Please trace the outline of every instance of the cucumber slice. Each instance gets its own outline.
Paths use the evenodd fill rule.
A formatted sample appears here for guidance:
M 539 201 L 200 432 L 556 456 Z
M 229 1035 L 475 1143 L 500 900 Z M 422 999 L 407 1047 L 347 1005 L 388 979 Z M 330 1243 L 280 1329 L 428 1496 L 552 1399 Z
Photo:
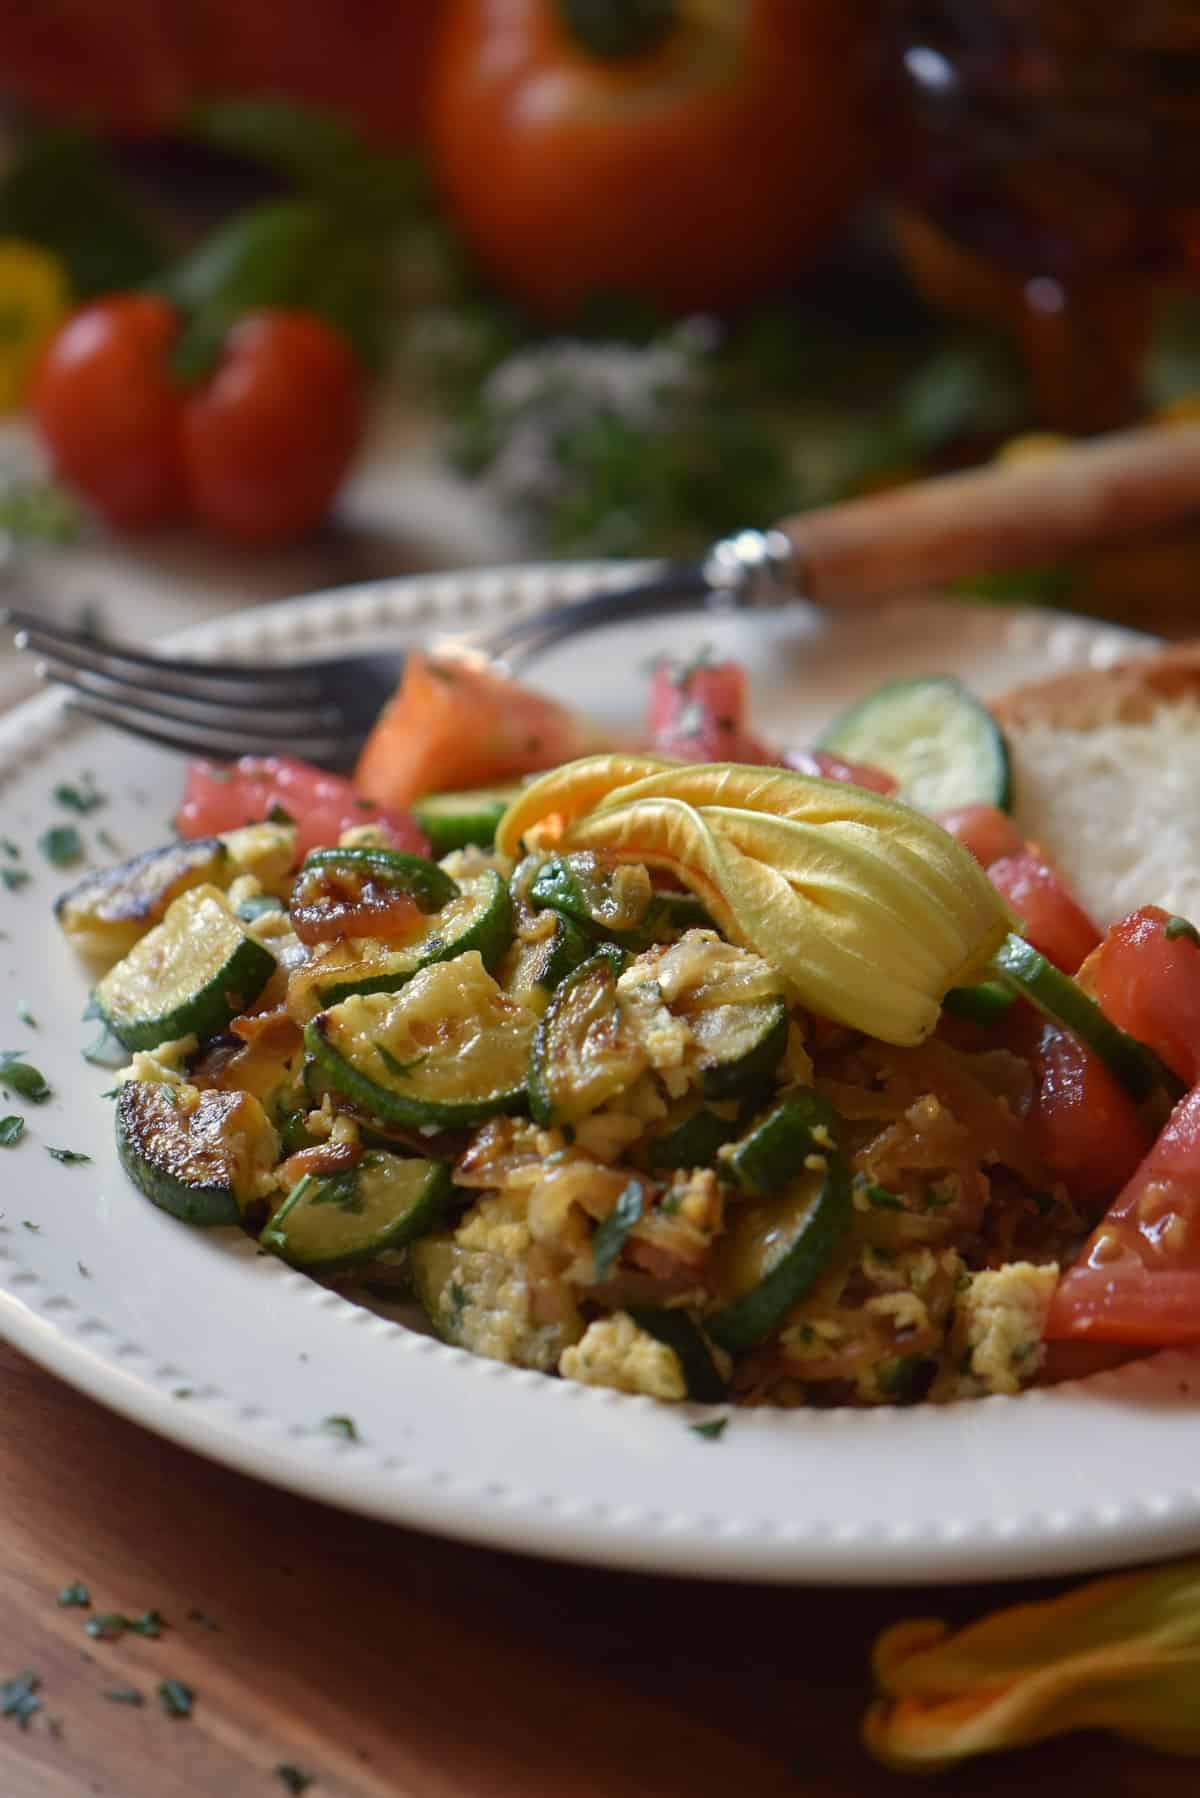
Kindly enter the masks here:
M 882 769 L 898 780 L 901 798 L 924 811 L 935 814 L 955 806 L 981 802 L 1011 811 L 1013 796 L 1010 757 L 1004 736 L 989 712 L 956 678 L 942 675 L 890 681 L 840 715 L 819 739 L 819 746 Z
M 229 873 L 228 852 L 219 837 L 170 844 L 115 866 L 92 873 L 58 899 L 53 907 L 58 923 L 73 945 L 87 957 L 110 964 L 128 953 L 147 931 L 162 921 L 170 904 L 188 889 L 205 884 L 222 884 Z
M 727 1116 L 693 1098 L 675 1107 L 660 1134 L 651 1141 L 648 1150 L 648 1164 L 652 1171 L 710 1167 L 718 1164 L 718 1150 L 737 1137 L 740 1125 L 736 1106 L 730 1104 Z
M 302 889 L 306 876 L 326 874 L 344 878 L 355 876 L 391 887 L 410 896 L 423 912 L 431 913 L 447 905 L 458 893 L 457 883 L 432 860 L 408 853 L 364 846 L 315 850 L 308 854 L 300 871 L 297 890 Z
M 186 1222 L 208 1226 L 237 1224 L 259 1197 L 259 1176 L 271 1168 L 279 1149 L 275 1133 L 258 1100 L 241 1092 L 201 1091 L 185 1085 L 128 1081 L 119 1090 L 116 1107 L 116 1135 L 119 1158 L 134 1184 L 155 1204 Z
M 619 862 L 615 857 L 586 851 L 552 856 L 539 867 L 527 891 L 533 909 L 552 908 L 593 934 L 608 936 L 630 946 L 643 946 L 654 938 L 646 930 L 656 898 L 648 870 L 640 864 Z
M 512 939 L 513 911 L 506 883 L 492 870 L 486 870 L 460 884 L 447 904 L 429 917 L 421 933 L 396 950 L 380 944 L 367 947 L 339 944 L 297 971 L 289 981 L 288 1008 L 300 1022 L 354 995 L 397 991 L 422 968 L 476 950 L 490 972 L 498 966 Z
M 688 1012 L 688 1023 L 701 1049 L 699 1064 L 702 1093 L 711 1098 L 737 1096 L 768 1084 L 786 1048 L 788 1035 L 787 1008 L 782 998 L 772 998 L 749 1002 L 720 1004 Z
M 645 1051 L 625 1025 L 616 984 L 625 958 L 621 951 L 607 945 L 562 981 L 538 1026 L 529 1065 L 529 1100 L 534 1119 L 544 1125 L 574 1124 L 627 1088 L 648 1065 Z
M 1071 1033 L 1104 1064 L 1138 1104 L 1164 1091 L 1173 1101 L 1183 1095 L 1184 1086 L 1154 1051 L 1113 1023 L 1094 1000 L 1072 978 L 1063 973 L 1021 937 L 1010 935 L 993 957 L 991 967 L 996 979 Z
M 629 1314 L 638 1327 L 673 1350 L 682 1368 L 688 1400 L 708 1404 L 719 1403 L 727 1396 L 728 1386 L 717 1367 L 710 1348 L 698 1326 L 684 1311 L 661 1308 L 631 1308 Z
M 126 1048 L 137 1051 L 194 1034 L 203 1039 L 220 1031 L 252 1003 L 277 968 L 274 956 L 246 933 L 233 914 L 223 894 L 209 885 L 188 890 L 171 904 L 162 923 L 154 927 L 100 982 L 95 990 L 95 1006 L 106 1025 Z
M 524 1107 L 534 1017 L 503 994 L 475 951 L 448 962 L 436 963 L 418 972 L 398 993 L 357 995 L 318 1015 L 306 1026 L 305 1043 L 328 1084 L 375 1117 L 405 1126 L 457 1128 Z
M 372 1151 L 347 1173 L 325 1178 L 308 1176 L 300 1180 L 265 1225 L 259 1241 L 291 1265 L 313 1273 L 332 1273 L 368 1262 L 385 1251 L 395 1251 L 434 1229 L 441 1222 L 453 1183 L 446 1163 L 406 1158 L 383 1151 Z
M 814 1284 L 835 1255 L 849 1228 L 853 1211 L 847 1162 L 837 1153 L 829 1156 L 826 1170 L 807 1172 L 776 1198 L 740 1208 L 718 1248 L 718 1274 L 730 1301 L 703 1320 L 711 1339 L 732 1355 L 748 1352 L 773 1333 Z
M 493 847 L 496 829 L 501 818 L 521 789 L 520 784 L 427 795 L 412 805 L 412 815 L 430 841 L 434 854 L 439 857 L 474 844 L 486 849 Z
M 444 1341 L 480 1356 L 546 1372 L 554 1371 L 564 1348 L 583 1337 L 583 1318 L 572 1307 L 565 1316 L 550 1323 L 538 1323 L 533 1319 L 527 1275 L 521 1265 L 486 1251 L 465 1249 L 447 1234 L 422 1237 L 409 1249 L 409 1262 L 415 1296 L 437 1335 Z
M 509 954 L 502 978 L 505 990 L 519 1003 L 540 1014 L 563 979 L 593 954 L 595 945 L 581 928 L 564 915 L 555 913 L 552 931 L 545 937 L 516 943 Z
M 814 1089 L 806 1088 L 793 1091 L 756 1122 L 722 1161 L 738 1187 L 753 1198 L 773 1194 L 804 1173 L 805 1157 L 815 1154 L 828 1156 L 839 1144 L 843 1120 Z
M 997 980 L 980 982 L 967 987 L 952 988 L 943 996 L 943 1009 L 951 1015 L 984 1027 L 992 1027 L 1005 1017 L 1016 1002 L 1016 991 Z

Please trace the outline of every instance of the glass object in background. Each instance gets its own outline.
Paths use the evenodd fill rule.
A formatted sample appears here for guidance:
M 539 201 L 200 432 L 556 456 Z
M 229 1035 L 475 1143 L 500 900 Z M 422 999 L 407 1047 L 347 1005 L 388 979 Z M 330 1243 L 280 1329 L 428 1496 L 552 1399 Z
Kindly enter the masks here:
M 1060 428 L 1091 431 L 1120 423 L 1137 409 L 1136 377 L 1155 291 L 1166 281 L 1200 280 L 1200 3 L 1186 0 L 891 0 L 888 51 L 902 144 L 897 235 L 918 286 L 937 304 L 1000 321 L 1023 339 L 1044 420 Z

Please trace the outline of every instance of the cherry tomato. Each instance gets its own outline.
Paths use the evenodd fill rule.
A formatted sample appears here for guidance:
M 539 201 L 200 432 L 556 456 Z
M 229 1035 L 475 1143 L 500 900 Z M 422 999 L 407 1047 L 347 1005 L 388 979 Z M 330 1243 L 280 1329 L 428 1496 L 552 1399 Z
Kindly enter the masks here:
M 956 807 L 940 814 L 937 821 L 951 835 L 961 842 L 985 869 L 1000 859 L 1018 855 L 1025 849 L 1025 843 L 1009 817 L 996 807 L 985 804 L 969 804 Z
M 1090 990 L 1111 1020 L 1156 1051 L 1189 1086 L 1200 1082 L 1200 946 L 1186 924 L 1181 931 L 1162 908 L 1147 906 L 1136 911 L 1110 929 L 1100 947 L 1089 959 L 1085 973 Z
M 72 315 L 47 345 L 31 381 L 29 404 L 57 474 L 80 489 L 112 522 L 125 527 L 145 526 L 179 514 L 185 502 L 179 444 L 183 397 L 169 375 L 169 353 L 178 331 L 178 316 L 167 302 L 155 296 L 130 293 L 91 303 Z
M 732 309 L 785 285 L 828 239 L 861 189 L 870 138 L 864 115 L 864 19 L 853 0 L 753 0 L 703 9 L 633 0 L 599 5 L 572 0 L 451 0 L 435 50 L 430 87 L 430 135 L 434 174 L 472 248 L 497 280 L 540 316 L 563 318 L 596 293 L 632 295 L 670 313 Z
M 241 319 L 227 335 L 217 367 L 184 407 L 181 438 L 185 486 L 195 516 L 233 539 L 259 544 L 284 541 L 304 534 L 323 518 L 345 474 L 365 423 L 365 388 L 359 365 L 345 340 L 325 322 L 309 314 L 278 309 L 256 312 Z
M 1041 1023 L 1032 1059 L 1039 1075 L 1037 1097 L 1031 1120 L 1035 1145 L 1048 1170 L 1066 1185 L 1073 1198 L 1085 1203 L 1105 1197 L 1129 1179 L 1150 1146 L 1152 1134 L 1143 1123 L 1136 1105 L 1108 1069 L 1073 1037 L 1053 1024 Z
M 784 752 L 782 759 L 783 765 L 797 772 L 859 786 L 886 796 L 896 793 L 897 785 L 895 779 L 881 769 L 833 755 L 823 750 L 789 750 Z
M 991 863 L 986 872 L 1022 922 L 1022 934 L 1062 971 L 1072 975 L 1100 940 L 1100 932 L 1049 865 L 1030 848 Z
M 1200 1090 L 1198 1086 L 1180 1101 L 1157 1140 L 1092 1235 L 1080 1259 L 1062 1278 L 1049 1311 L 1045 1334 L 1051 1338 L 1076 1337 L 1149 1346 L 1200 1345 Z
M 196 761 L 189 767 L 176 827 L 184 838 L 204 837 L 265 820 L 278 808 L 298 825 L 297 856 L 301 860 L 312 848 L 336 846 L 343 831 L 363 825 L 381 826 L 393 848 L 428 855 L 430 844 L 404 811 L 387 810 L 360 800 L 350 782 L 297 759 L 244 757 L 235 765 Z

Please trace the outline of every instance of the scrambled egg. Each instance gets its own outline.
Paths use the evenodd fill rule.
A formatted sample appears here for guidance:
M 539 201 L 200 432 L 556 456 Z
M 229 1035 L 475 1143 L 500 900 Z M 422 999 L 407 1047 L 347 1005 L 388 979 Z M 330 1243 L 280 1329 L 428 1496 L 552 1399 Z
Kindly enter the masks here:
M 961 1352 L 959 1397 L 980 1392 L 1015 1394 L 1034 1377 L 1045 1357 L 1042 1337 L 1046 1314 L 1056 1286 L 1059 1271 L 1056 1265 L 1038 1266 L 1024 1261 L 973 1275 L 958 1304 L 952 1342 Z
M 675 1351 L 640 1328 L 628 1314 L 622 1311 L 590 1323 L 580 1343 L 565 1348 L 559 1362 L 560 1375 L 578 1382 L 666 1400 L 682 1400 L 687 1396 L 683 1370 Z

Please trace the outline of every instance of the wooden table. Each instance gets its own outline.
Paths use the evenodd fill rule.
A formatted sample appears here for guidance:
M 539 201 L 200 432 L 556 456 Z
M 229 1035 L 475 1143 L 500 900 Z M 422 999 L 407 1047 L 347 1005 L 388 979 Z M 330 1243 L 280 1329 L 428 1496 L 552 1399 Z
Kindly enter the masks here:
M 26 1727 L 0 1719 L 0 1795 L 11 1798 L 269 1798 L 289 1790 L 275 1769 L 289 1765 L 314 1776 L 309 1798 L 889 1798 L 920 1787 L 877 1770 L 857 1747 L 857 1723 L 868 1692 L 867 1653 L 875 1631 L 902 1615 L 968 1616 L 1016 1595 L 1011 1587 L 916 1592 L 788 1590 L 652 1579 L 517 1559 L 360 1520 L 278 1492 L 192 1456 L 109 1414 L 4 1346 L 0 1350 L 4 1424 L 0 1455 L 0 1680 L 28 1669 L 40 1675 L 43 1706 Z M 1160 1759 L 1094 1735 L 971 1767 L 935 1789 L 972 1798 L 1086 1792 L 1089 1798 L 1195 1798 L 1196 1764 Z M 152 1609 L 166 1620 L 159 1639 L 90 1640 L 84 1630 L 88 1615 Z M 169 1719 L 154 1694 L 162 1678 L 182 1680 L 196 1694 L 190 1720 Z M 75 1579 L 88 1585 L 94 1609 L 59 1608 L 56 1593 Z M 102 1697 L 122 1686 L 146 1695 L 140 1709 Z

